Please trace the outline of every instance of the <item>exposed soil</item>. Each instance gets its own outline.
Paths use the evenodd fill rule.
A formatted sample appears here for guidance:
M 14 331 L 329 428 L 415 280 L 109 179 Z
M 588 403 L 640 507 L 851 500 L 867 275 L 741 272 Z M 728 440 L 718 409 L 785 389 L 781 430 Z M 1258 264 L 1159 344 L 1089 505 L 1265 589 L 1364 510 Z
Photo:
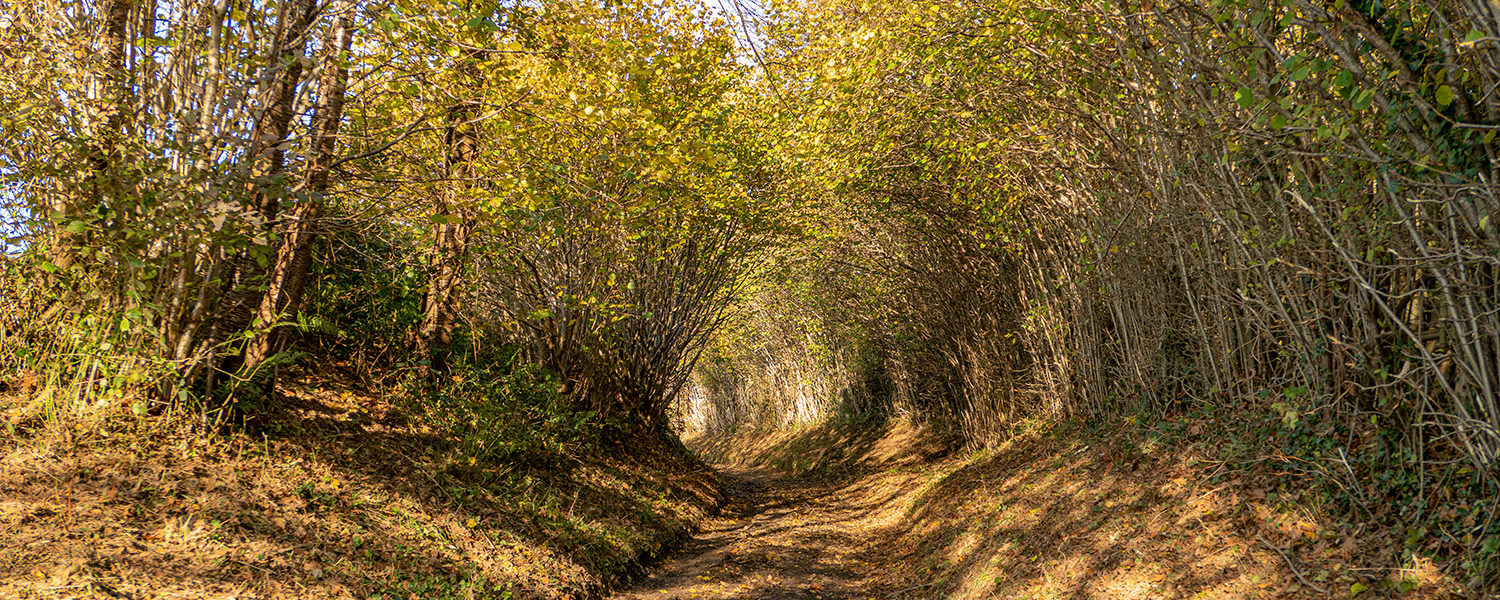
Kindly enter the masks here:
M 989 451 L 945 455 L 908 425 L 821 426 L 794 432 L 753 431 L 695 441 L 700 452 L 716 461 L 728 479 L 733 497 L 725 512 L 650 575 L 615 595 L 616 600 L 770 599 L 1067 598 L 1447 598 L 1463 594 L 1440 566 L 1427 559 L 1401 559 L 1381 549 L 1389 533 L 1338 520 L 1298 501 L 1294 490 L 1269 490 L 1248 472 L 1238 472 L 1190 447 L 1170 447 L 1116 434 L 1088 437 L 1056 432 L 1026 433 Z
M 321 386 L 294 389 L 278 435 L 216 437 L 125 434 L 14 437 L 0 444 L 0 598 L 588 598 L 696 522 L 701 529 L 668 558 L 613 596 L 616 600 L 1013 598 L 1112 599 L 1455 597 L 1461 593 L 1445 567 L 1419 555 L 1400 555 L 1403 533 L 1361 524 L 1310 504 L 1317 498 L 1218 458 L 1210 445 L 1162 442 L 1122 432 L 1031 431 L 983 452 L 954 453 L 950 445 L 901 422 L 827 425 L 789 432 L 746 431 L 689 442 L 718 467 L 731 496 L 719 516 L 699 521 L 718 496 L 711 474 L 665 448 L 601 453 L 565 468 L 531 469 L 505 484 L 481 484 L 457 471 L 441 438 L 393 416 L 379 398 Z
M 910 500 L 923 486 L 922 465 L 941 455 L 942 443 L 919 436 L 909 427 L 864 426 L 845 428 L 815 428 L 793 434 L 704 438 L 689 442 L 702 454 L 717 461 L 731 497 L 718 517 L 705 522 L 700 532 L 651 573 L 615 595 L 615 600 L 680 600 L 729 598 L 753 600 L 886 598 L 926 587 L 905 585 L 888 570 L 892 564 L 906 559 L 897 553 L 897 535 Z
M 723 472 L 732 497 L 719 517 L 708 522 L 673 558 L 631 588 L 615 595 L 620 600 L 658 600 L 699 598 L 776 599 L 828 599 L 873 597 L 885 594 L 888 583 L 870 575 L 887 558 L 876 533 L 890 526 L 897 514 L 890 514 L 891 497 L 871 496 L 834 483 L 789 475 L 766 468 L 727 466 Z

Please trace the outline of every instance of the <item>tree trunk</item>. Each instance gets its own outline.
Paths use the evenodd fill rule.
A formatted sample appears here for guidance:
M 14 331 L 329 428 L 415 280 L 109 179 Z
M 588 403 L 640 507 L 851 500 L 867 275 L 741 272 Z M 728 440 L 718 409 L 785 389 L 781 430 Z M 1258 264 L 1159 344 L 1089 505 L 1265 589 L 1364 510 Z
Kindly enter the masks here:
M 477 148 L 476 126 L 470 123 L 478 106 L 471 102 L 461 102 L 451 108 L 445 138 L 447 149 L 444 171 L 448 180 L 458 182 L 435 200 L 434 247 L 432 251 L 432 276 L 426 297 L 423 318 L 417 334 L 417 355 L 427 362 L 419 368 L 420 375 L 426 378 L 445 371 L 452 330 L 456 322 L 454 296 L 468 252 L 468 238 L 474 226 L 462 204 L 463 191 L 472 186 L 470 163 Z M 465 74 L 475 78 L 475 70 L 466 68 Z
M 98 50 L 101 55 L 101 68 L 94 85 L 95 104 L 88 125 L 92 139 L 86 152 L 89 174 L 85 188 L 77 194 L 59 194 L 52 208 L 65 217 L 55 234 L 52 251 L 52 262 L 60 270 L 66 271 L 76 263 L 77 249 L 91 245 L 87 233 L 68 230 L 68 223 L 85 220 L 98 206 L 109 203 L 119 188 L 115 167 L 120 130 L 128 103 L 125 56 L 128 43 L 127 26 L 136 0 L 111 0 L 103 9 L 103 30 Z
M 297 207 L 286 225 L 282 241 L 267 290 L 261 301 L 256 317 L 256 321 L 272 324 L 266 335 L 255 339 L 248 350 L 244 370 L 253 370 L 282 349 L 285 330 L 279 323 L 300 303 L 311 259 L 313 244 L 318 234 L 318 221 L 324 208 L 323 197 L 327 190 L 343 113 L 348 71 L 341 61 L 351 46 L 353 31 L 352 7 L 345 5 L 326 35 L 323 45 L 327 63 L 319 84 L 320 102 L 313 119 L 312 159 L 306 175 L 306 198 Z
M 273 181 L 284 169 L 284 146 L 295 109 L 296 91 L 302 76 L 302 58 L 306 44 L 305 36 L 317 15 L 315 0 L 298 0 L 288 6 L 282 16 L 285 26 L 278 27 L 278 37 L 268 58 L 268 81 L 262 96 L 268 103 L 257 124 L 247 157 L 252 163 L 251 175 L 254 179 L 242 209 L 258 218 L 259 226 L 267 237 L 272 233 L 280 208 L 281 192 Z M 224 279 L 217 319 L 211 324 L 207 342 L 212 346 L 247 329 L 251 324 L 264 293 L 258 287 L 265 279 L 265 270 L 250 251 L 240 251 L 230 258 L 230 271 Z M 230 372 L 240 371 L 245 362 L 242 354 L 225 361 L 224 370 Z

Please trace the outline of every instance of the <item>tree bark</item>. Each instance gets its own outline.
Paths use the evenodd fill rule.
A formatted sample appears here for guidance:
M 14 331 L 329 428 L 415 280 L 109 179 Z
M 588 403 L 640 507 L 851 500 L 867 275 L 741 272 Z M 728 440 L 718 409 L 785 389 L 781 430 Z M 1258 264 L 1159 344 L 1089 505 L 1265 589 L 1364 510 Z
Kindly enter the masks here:
M 127 25 L 136 0 L 111 0 L 103 9 L 103 31 L 97 48 L 101 56 L 101 68 L 94 85 L 92 101 L 96 108 L 90 116 L 89 132 L 93 140 L 89 143 L 87 159 L 89 174 L 85 187 L 79 194 L 59 194 L 52 208 L 65 217 L 54 237 L 51 262 L 60 270 L 67 270 L 75 264 L 79 248 L 91 245 L 87 233 L 70 231 L 67 224 L 83 220 L 99 206 L 110 202 L 119 187 L 114 166 L 118 160 L 117 147 L 129 93 L 125 83 L 127 39 Z
M 467 257 L 469 236 L 475 226 L 462 205 L 462 194 L 472 186 L 470 164 L 477 149 L 477 127 L 470 122 L 478 108 L 476 102 L 462 101 L 449 110 L 445 139 L 447 150 L 444 169 L 447 180 L 458 182 L 435 200 L 434 246 L 431 257 L 432 276 L 424 304 L 424 316 L 419 326 L 416 344 L 417 355 L 426 361 L 418 370 L 425 379 L 446 371 L 452 330 L 456 323 L 454 294 L 462 274 L 463 265 Z M 467 67 L 462 70 L 468 77 L 477 79 L 477 70 Z
M 257 321 L 271 324 L 269 332 L 253 341 L 247 353 L 244 369 L 253 370 L 284 347 L 285 329 L 281 321 L 300 303 L 311 261 L 313 244 L 319 234 L 319 220 L 324 209 L 323 198 L 327 190 L 344 108 L 348 71 L 341 61 L 351 47 L 353 32 L 352 8 L 346 4 L 329 29 L 323 43 L 326 65 L 319 84 L 320 103 L 313 117 L 312 159 L 305 178 L 306 198 L 299 204 L 286 224 L 282 241 L 266 293 L 262 298 L 256 317 Z
M 257 124 L 247 155 L 252 164 L 252 182 L 242 209 L 256 219 L 263 234 L 270 237 L 280 208 L 281 192 L 274 179 L 284 170 L 284 146 L 295 109 L 296 91 L 302 76 L 302 59 L 306 44 L 305 36 L 317 16 L 316 0 L 298 0 L 289 5 L 281 17 L 286 25 L 278 27 L 278 36 L 268 59 L 266 88 L 261 96 L 269 101 Z M 246 330 L 251 324 L 264 293 L 258 286 L 266 280 L 266 271 L 249 251 L 242 250 L 229 258 L 230 270 L 224 280 L 217 317 L 210 326 L 208 342 L 211 346 Z M 224 370 L 230 372 L 241 371 L 247 354 L 240 354 L 225 361 Z

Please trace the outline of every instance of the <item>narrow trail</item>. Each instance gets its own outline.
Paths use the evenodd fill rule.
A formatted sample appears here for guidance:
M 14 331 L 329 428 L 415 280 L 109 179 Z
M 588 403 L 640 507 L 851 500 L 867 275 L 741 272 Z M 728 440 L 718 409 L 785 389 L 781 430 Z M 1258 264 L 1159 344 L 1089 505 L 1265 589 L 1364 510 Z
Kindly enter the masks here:
M 726 466 L 723 470 L 731 497 L 720 516 L 705 523 L 702 530 L 648 575 L 613 596 L 614 600 L 773 599 L 843 599 L 885 597 L 888 585 L 879 575 L 888 549 L 881 543 L 899 511 L 891 510 L 896 491 L 885 494 L 785 475 L 771 470 Z

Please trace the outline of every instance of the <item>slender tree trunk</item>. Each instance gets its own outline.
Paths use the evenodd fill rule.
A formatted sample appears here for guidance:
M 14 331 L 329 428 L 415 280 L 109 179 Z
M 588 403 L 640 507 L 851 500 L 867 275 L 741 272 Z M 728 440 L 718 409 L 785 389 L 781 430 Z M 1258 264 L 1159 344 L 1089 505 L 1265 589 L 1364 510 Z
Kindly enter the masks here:
M 448 180 L 459 182 L 436 200 L 435 211 L 434 246 L 431 257 L 432 277 L 425 300 L 424 315 L 417 334 L 417 355 L 427 361 L 418 371 L 424 378 L 446 371 L 446 360 L 451 340 L 451 332 L 456 322 L 454 296 L 468 252 L 468 243 L 473 224 L 462 204 L 463 192 L 472 186 L 470 164 L 477 146 L 477 127 L 469 122 L 477 110 L 477 104 L 470 102 L 462 102 L 449 109 L 449 122 L 445 136 L 447 151 L 444 170 Z M 466 69 L 466 75 L 476 76 L 472 69 Z
M 104 22 L 98 50 L 101 54 L 101 68 L 92 90 L 94 109 L 88 125 L 92 139 L 87 156 L 89 175 L 85 188 L 80 194 L 59 193 L 53 209 L 66 217 L 55 236 L 52 251 L 52 263 L 62 270 L 66 270 L 75 264 L 78 248 L 88 246 L 90 241 L 86 233 L 70 231 L 67 224 L 82 220 L 102 204 L 109 203 L 119 188 L 115 168 L 120 130 L 128 104 L 125 57 L 128 43 L 127 26 L 136 0 L 111 0 L 102 10 Z
M 251 174 L 255 179 L 243 209 L 257 218 L 265 235 L 270 237 L 280 209 L 281 191 L 274 181 L 284 170 L 284 146 L 295 109 L 296 91 L 302 76 L 302 58 L 306 44 L 305 37 L 317 14 L 315 0 L 298 0 L 288 5 L 281 17 L 284 21 L 269 57 L 268 79 L 263 96 L 269 102 L 257 124 L 247 157 L 252 163 Z M 264 293 L 258 288 L 265 280 L 266 270 L 250 251 L 241 251 L 228 258 L 230 271 L 224 279 L 218 316 L 209 327 L 208 343 L 212 346 L 243 331 L 250 326 Z M 243 354 L 224 362 L 224 371 L 238 371 L 245 363 Z
M 257 321 L 273 324 L 267 334 L 255 340 L 247 352 L 245 369 L 254 369 L 282 348 L 285 328 L 276 324 L 300 303 L 311 259 L 313 244 L 318 234 L 318 221 L 324 209 L 323 197 L 327 190 L 343 113 L 348 72 L 341 60 L 351 47 L 353 29 L 352 8 L 345 5 L 326 35 L 323 45 L 327 63 L 319 84 L 320 103 L 313 118 L 313 153 L 306 177 L 307 198 L 297 207 L 286 225 L 281 245 L 266 293 L 262 298 L 256 317 Z
M 284 170 L 285 151 L 284 146 L 294 112 L 297 89 L 303 74 L 302 58 L 306 47 L 306 36 L 317 15 L 316 0 L 299 0 L 286 11 L 287 26 L 283 29 L 276 50 L 272 52 L 273 67 L 281 70 L 271 78 L 265 95 L 270 101 L 266 111 L 258 123 L 250 154 L 253 161 L 252 175 L 263 180 L 272 180 Z M 281 198 L 279 191 L 267 185 L 258 185 L 253 195 L 254 208 L 268 228 L 278 216 Z

